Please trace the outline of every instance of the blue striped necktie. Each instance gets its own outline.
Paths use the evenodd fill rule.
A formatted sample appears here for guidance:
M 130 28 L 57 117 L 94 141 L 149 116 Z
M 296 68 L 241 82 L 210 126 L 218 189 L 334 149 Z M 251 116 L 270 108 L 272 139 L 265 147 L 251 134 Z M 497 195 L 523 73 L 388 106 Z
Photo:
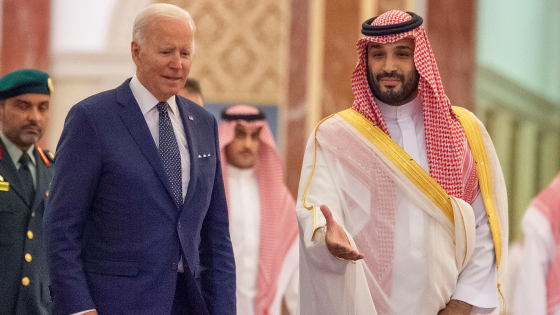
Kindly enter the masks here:
M 161 102 L 156 105 L 159 112 L 159 146 L 158 150 L 164 166 L 167 175 L 170 181 L 174 199 L 179 209 L 181 208 L 183 203 L 182 192 L 182 177 L 181 158 L 178 145 L 168 113 L 167 109 L 170 105 L 166 102 Z

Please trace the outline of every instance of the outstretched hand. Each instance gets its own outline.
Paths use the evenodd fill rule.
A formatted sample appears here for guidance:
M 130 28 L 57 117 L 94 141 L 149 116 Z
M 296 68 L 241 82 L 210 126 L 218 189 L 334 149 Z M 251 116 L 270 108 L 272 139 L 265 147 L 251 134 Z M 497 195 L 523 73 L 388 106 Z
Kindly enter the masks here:
M 452 299 L 446 306 L 446 307 L 438 312 L 438 315 L 466 315 L 470 314 L 472 309 L 472 305 L 462 301 Z
M 364 258 L 364 254 L 360 253 L 352 247 L 343 228 L 335 221 L 330 210 L 327 206 L 323 204 L 319 207 L 324 216 L 326 220 L 326 236 L 325 238 L 327 247 L 329 250 L 335 257 L 346 260 L 359 260 Z

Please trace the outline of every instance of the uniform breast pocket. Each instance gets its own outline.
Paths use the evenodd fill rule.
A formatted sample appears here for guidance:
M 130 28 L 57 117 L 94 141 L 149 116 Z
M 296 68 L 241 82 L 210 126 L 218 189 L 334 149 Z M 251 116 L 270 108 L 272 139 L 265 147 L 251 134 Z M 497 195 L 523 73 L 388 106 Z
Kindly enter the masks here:
M 0 211 L 1 213 L 8 212 L 13 212 L 13 210 L 12 199 L 16 196 L 13 196 L 13 192 L 11 191 L 0 191 Z
M 12 201 L 12 197 L 9 192 L 5 192 L 1 191 L 0 194 L 0 245 L 5 245 L 13 243 L 13 238 L 15 231 L 16 220 L 15 216 L 14 205 Z

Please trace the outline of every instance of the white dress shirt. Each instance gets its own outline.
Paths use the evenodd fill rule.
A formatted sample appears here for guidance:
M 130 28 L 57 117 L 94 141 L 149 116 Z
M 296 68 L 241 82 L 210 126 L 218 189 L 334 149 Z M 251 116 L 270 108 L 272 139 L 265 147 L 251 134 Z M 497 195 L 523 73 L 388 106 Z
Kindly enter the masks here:
M 427 260 L 425 248 L 427 239 L 422 222 L 428 219 L 428 214 L 410 202 L 402 192 L 398 197 L 396 220 L 394 260 L 391 298 L 398 302 L 392 303 L 398 307 L 395 314 L 406 314 L 407 310 L 421 309 L 423 290 L 410 290 L 411 287 L 421 288 L 429 285 Z M 497 287 L 497 279 L 493 241 L 485 207 L 480 193 L 472 204 L 476 220 L 476 244 L 472 258 L 459 276 L 456 290 L 452 298 L 474 305 L 472 312 L 482 314 L 490 313 L 498 306 Z M 421 99 L 418 97 L 411 102 L 400 106 L 392 106 L 375 99 L 388 127 L 391 138 L 413 158 L 423 169 L 429 173 L 429 168 L 425 138 L 425 132 Z
M 0 137 L 9 154 L 12 161 L 18 171 L 21 167 L 19 160 L 24 153 L 21 149 L 20 149 L 12 142 L 0 131 Z M 37 184 L 36 163 L 35 154 L 34 156 L 33 151 L 36 145 L 32 144 L 29 149 L 24 152 L 30 157 L 30 163 L 28 163 L 28 167 L 32 176 L 33 184 L 35 188 Z
M 186 135 L 180 113 L 176 103 L 176 97 L 173 96 L 166 101 L 169 105 L 168 112 L 176 139 L 178 143 L 181 158 L 182 178 L 182 189 L 183 199 L 185 198 L 190 178 L 190 158 L 188 150 L 188 145 L 186 139 Z M 138 80 L 135 75 L 130 82 L 130 87 L 135 98 L 143 114 L 151 134 L 157 147 L 159 147 L 159 112 L 156 106 L 159 102 Z

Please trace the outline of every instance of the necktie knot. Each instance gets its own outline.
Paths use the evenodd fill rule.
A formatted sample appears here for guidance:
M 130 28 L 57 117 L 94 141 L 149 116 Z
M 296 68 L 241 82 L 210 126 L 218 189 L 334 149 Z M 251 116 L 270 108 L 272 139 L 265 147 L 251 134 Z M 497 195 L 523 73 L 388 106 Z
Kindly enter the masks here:
M 20 165 L 24 168 L 26 168 L 31 160 L 30 159 L 29 155 L 25 152 L 24 153 L 19 160 Z
M 167 111 L 168 103 L 166 102 L 159 102 L 156 106 L 160 114 L 161 113 L 166 113 Z

